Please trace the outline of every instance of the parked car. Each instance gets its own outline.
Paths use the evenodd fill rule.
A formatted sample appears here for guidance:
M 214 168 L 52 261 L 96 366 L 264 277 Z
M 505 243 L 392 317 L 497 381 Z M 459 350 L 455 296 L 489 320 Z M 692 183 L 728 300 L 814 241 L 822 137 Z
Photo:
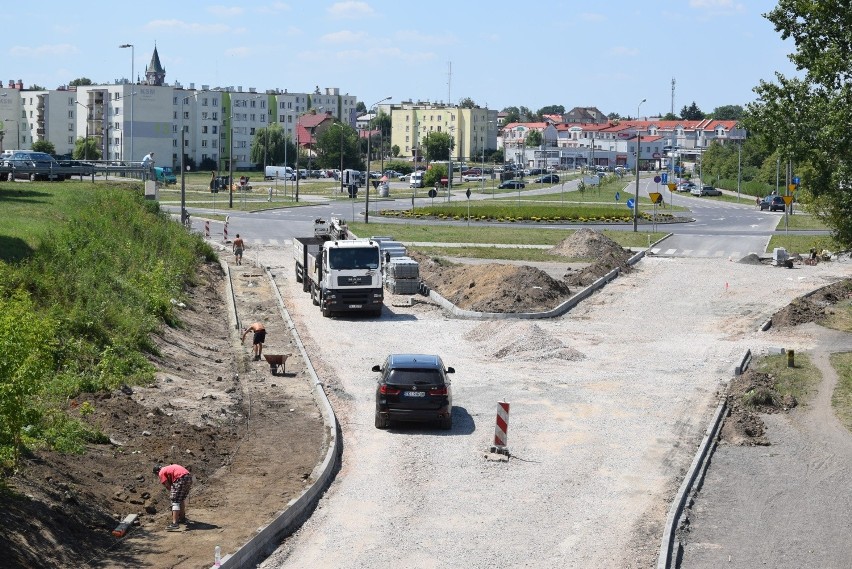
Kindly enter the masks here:
M 57 180 L 64 179 L 64 175 L 59 174 L 61 169 L 58 161 L 50 155 L 43 152 L 27 150 L 17 150 L 10 154 L 6 154 L 2 159 L 2 166 L 12 169 L 5 176 L 6 180 L 17 179 L 28 179 L 32 181 L 41 180 Z
M 700 188 L 696 186 L 691 189 L 690 191 L 693 196 L 718 196 L 722 195 L 722 192 L 714 187 L 709 185 L 705 185 Z
M 521 189 L 525 188 L 525 184 L 519 180 L 507 180 L 503 182 L 497 187 L 500 189 Z
M 559 183 L 559 176 L 555 174 L 548 174 L 539 177 L 533 180 L 534 183 L 551 183 L 556 184 L 554 183 Z
M 695 187 L 696 189 L 696 185 L 692 182 L 686 181 L 688 182 L 682 182 L 678 185 L 677 190 L 677 191 L 684 192 L 691 192 Z
M 384 430 L 394 421 L 438 422 L 442 429 L 452 429 L 452 398 L 451 383 L 446 375 L 455 373 L 454 367 L 445 367 L 442 360 L 438 355 L 416 354 L 390 354 L 382 365 L 373 366 L 372 371 L 380 374 L 376 388 L 375 427 Z
M 771 195 L 764 197 L 760 204 L 760 210 L 779 211 L 786 211 L 786 205 L 782 197 L 778 195 Z
M 423 180 L 424 175 L 422 171 L 413 172 L 409 178 L 409 184 L 410 188 L 420 188 L 424 187 L 424 178 Z
M 408 182 L 410 179 L 411 174 L 401 174 L 398 176 L 398 180 L 401 182 Z
M 488 177 L 482 174 L 462 174 L 462 182 L 473 182 L 486 180 Z

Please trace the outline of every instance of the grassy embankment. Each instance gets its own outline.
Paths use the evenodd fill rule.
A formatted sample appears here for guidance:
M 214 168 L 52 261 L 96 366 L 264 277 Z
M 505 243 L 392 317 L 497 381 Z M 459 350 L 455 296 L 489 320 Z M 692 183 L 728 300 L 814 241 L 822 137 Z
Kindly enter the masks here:
M 179 326 L 171 299 L 181 299 L 201 260 L 214 259 L 214 252 L 197 236 L 191 235 L 160 210 L 157 203 L 143 200 L 139 185 L 115 189 L 106 184 L 66 183 L 0 184 L 0 354 L 0 466 L 11 466 L 24 448 L 44 445 L 64 451 L 79 451 L 85 442 L 103 436 L 86 430 L 65 411 L 74 394 L 148 382 L 154 374 L 145 354 L 156 350 L 149 338 L 162 325 Z M 93 410 L 80 408 L 82 414 Z

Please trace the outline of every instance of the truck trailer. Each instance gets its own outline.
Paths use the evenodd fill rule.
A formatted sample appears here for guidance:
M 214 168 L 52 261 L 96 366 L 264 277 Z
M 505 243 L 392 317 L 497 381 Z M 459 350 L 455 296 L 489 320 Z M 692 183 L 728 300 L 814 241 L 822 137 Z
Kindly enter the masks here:
M 314 237 L 295 237 L 293 244 L 296 282 L 302 283 L 303 291 L 311 294 L 313 304 L 319 306 L 324 317 L 343 312 L 361 312 L 377 316 L 381 314 L 383 305 L 382 260 L 379 243 L 371 239 L 350 239 L 344 222 L 333 217 L 329 224 L 324 220 L 315 220 Z

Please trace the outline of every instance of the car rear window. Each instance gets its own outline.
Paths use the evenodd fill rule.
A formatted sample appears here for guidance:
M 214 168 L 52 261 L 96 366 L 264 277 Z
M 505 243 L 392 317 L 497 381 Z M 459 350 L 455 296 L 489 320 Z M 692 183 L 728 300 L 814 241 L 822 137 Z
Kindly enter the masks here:
M 386 382 L 393 385 L 443 385 L 444 381 L 442 375 L 438 369 L 392 369 L 388 374 Z

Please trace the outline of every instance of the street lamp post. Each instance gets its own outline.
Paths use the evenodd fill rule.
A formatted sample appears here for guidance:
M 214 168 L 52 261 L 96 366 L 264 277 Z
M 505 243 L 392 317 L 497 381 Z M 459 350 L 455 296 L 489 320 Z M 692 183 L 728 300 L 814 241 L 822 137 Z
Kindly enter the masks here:
M 131 97 L 130 106 L 131 111 L 130 124 L 130 162 L 134 161 L 133 142 L 134 114 L 134 106 L 133 97 Z M 120 45 L 119 48 L 131 48 L 131 76 L 130 81 L 131 85 L 131 89 L 134 84 L 135 64 L 135 50 L 134 45 L 129 43 Z
M 180 144 L 181 154 L 180 164 L 181 170 L 181 224 L 185 226 L 188 217 L 186 209 L 185 192 L 185 137 L 184 114 L 184 108 L 187 98 L 183 96 L 181 104 L 181 140 Z
M 230 136 L 229 143 L 229 172 L 228 181 L 229 203 L 229 208 L 233 208 L 233 166 L 234 168 L 233 159 L 233 141 L 234 133 L 233 122 L 234 118 L 233 105 L 233 99 L 231 99 L 231 113 L 229 117 L 229 132 Z
M 368 120 L 367 137 L 368 142 L 367 145 L 367 152 L 366 175 L 367 179 L 366 183 L 365 210 L 365 223 L 369 223 L 369 206 L 370 184 L 370 156 L 371 128 Z M 381 103 L 391 99 L 393 97 L 385 97 L 372 105 L 368 110 L 368 115 L 373 111 L 371 110 Z
M 637 106 L 637 137 L 636 160 L 636 180 L 634 201 L 633 210 L 633 228 L 634 232 L 638 232 L 638 217 L 639 195 L 639 163 L 641 148 L 641 130 L 638 124 L 640 109 L 641 105 L 647 100 L 643 98 L 641 102 Z
M 342 195 L 343 191 L 343 150 L 344 132 L 344 128 L 342 123 L 334 123 L 330 128 L 336 127 L 340 127 L 340 166 L 339 170 L 340 192 Z

